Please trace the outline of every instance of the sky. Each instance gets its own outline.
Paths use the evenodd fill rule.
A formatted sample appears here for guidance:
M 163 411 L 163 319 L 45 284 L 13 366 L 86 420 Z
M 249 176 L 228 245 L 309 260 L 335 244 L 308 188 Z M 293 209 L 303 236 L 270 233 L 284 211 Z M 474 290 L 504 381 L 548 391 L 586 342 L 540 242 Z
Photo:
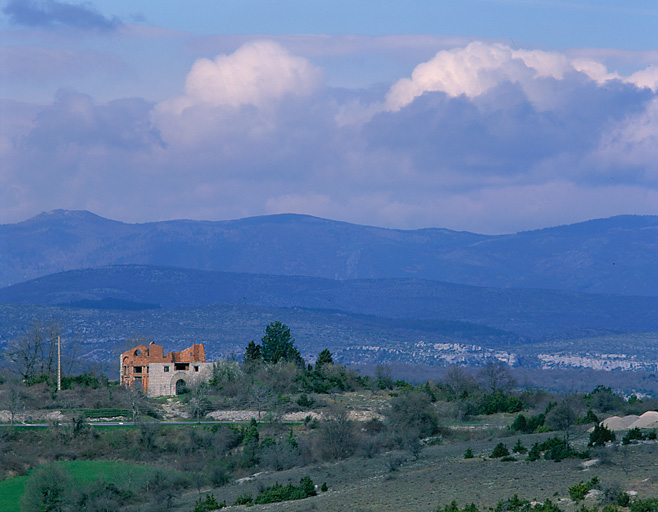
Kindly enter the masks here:
M 298 213 L 361 224 L 403 229 L 436 227 L 490 234 L 509 233 L 623 214 L 658 215 L 658 3 L 653 0 L 626 2 L 602 0 L 408 0 L 279 0 L 116 0 L 110 1 L 0 0 L 0 223 L 15 223 L 52 209 L 83 210 L 128 223 L 176 219 L 221 220 L 280 213 Z

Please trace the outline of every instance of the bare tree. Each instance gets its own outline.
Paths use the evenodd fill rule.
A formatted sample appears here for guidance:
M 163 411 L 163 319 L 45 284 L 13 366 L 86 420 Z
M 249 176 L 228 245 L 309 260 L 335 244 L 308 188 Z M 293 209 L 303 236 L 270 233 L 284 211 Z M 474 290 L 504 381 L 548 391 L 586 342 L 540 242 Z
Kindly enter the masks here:
M 491 361 L 478 372 L 478 377 L 484 387 L 492 393 L 508 391 L 516 385 L 516 381 L 510 371 L 507 365 L 499 361 Z
M 390 365 L 384 364 L 377 364 L 374 375 L 377 385 L 381 389 L 392 389 L 394 384 L 392 374 L 392 370 Z
M 452 394 L 458 399 L 464 397 L 478 387 L 477 383 L 473 377 L 463 368 L 458 366 L 452 366 L 445 375 L 444 382 Z
M 38 367 L 40 354 L 42 353 L 43 335 L 40 324 L 36 321 L 22 334 L 18 338 L 14 339 L 9 342 L 5 352 L 7 357 L 13 364 L 14 369 L 21 377 L 25 382 L 34 377 Z
M 52 375 L 57 371 L 56 361 L 57 359 L 58 341 L 60 341 L 61 331 L 61 324 L 59 320 L 55 319 L 46 325 L 44 329 L 44 343 L 42 344 L 41 363 L 40 374 Z
M 413 392 L 391 399 L 390 408 L 383 411 L 387 418 L 389 426 L 397 442 L 400 446 L 408 449 L 417 459 L 423 446 L 420 442 L 420 438 L 432 435 L 438 429 L 438 421 L 427 394 L 419 392 Z
M 354 454 L 357 444 L 356 440 L 354 423 L 349 417 L 348 411 L 344 409 L 335 409 L 329 413 L 321 424 L 320 429 L 320 436 L 321 450 L 325 457 L 329 459 L 344 459 Z
M 209 390 L 207 385 L 203 383 L 190 387 L 186 397 L 188 411 L 198 423 L 201 418 L 205 416 L 211 408 L 211 404 L 208 398 L 208 394 Z
M 10 423 L 12 427 L 15 421 L 15 417 L 18 412 L 23 406 L 23 396 L 20 389 L 16 384 L 12 382 L 8 387 L 5 392 L 3 396 L 3 406 L 9 411 L 10 415 Z
M 546 425 L 557 430 L 563 431 L 565 435 L 565 439 L 568 444 L 569 440 L 570 428 L 575 424 L 578 418 L 577 412 L 572 406 L 568 399 L 565 399 L 556 406 L 552 408 L 546 416 L 545 421 Z
M 258 421 L 261 421 L 261 412 L 270 405 L 272 398 L 272 390 L 270 386 L 259 381 L 254 381 L 251 386 L 247 389 L 247 401 L 250 406 L 258 408 Z
M 119 390 L 120 396 L 119 401 L 131 410 L 132 418 L 132 423 L 135 424 L 139 415 L 142 410 L 147 408 L 147 405 L 145 401 L 145 397 L 141 390 L 137 390 L 137 385 L 132 387 L 126 387 Z
M 10 341 L 5 351 L 6 356 L 13 364 L 14 369 L 24 381 L 29 381 L 33 378 L 42 375 L 53 376 L 56 369 L 57 344 L 61 329 L 61 325 L 58 320 L 54 320 L 45 326 L 40 321 L 35 321 L 17 338 Z

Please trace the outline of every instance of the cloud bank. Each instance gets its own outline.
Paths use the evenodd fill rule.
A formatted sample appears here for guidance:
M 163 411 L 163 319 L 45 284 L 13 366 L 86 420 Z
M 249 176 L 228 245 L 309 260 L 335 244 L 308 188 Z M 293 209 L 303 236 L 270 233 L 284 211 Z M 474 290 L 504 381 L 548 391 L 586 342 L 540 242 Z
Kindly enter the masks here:
M 86 30 L 112 31 L 122 24 L 116 19 L 110 19 L 84 4 L 75 4 L 53 0 L 9 0 L 7 4 L 3 10 L 13 24 L 31 27 L 58 28 L 73 28 Z
M 622 76 L 597 59 L 478 41 L 439 52 L 386 87 L 343 89 L 327 87 L 324 71 L 310 58 L 295 54 L 277 42 L 260 40 L 245 43 L 235 51 L 195 60 L 184 78 L 181 93 L 153 104 L 135 97 L 98 105 L 89 94 L 64 89 L 29 122 L 17 117 L 0 141 L 0 157 L 9 164 L 0 170 L 1 198 L 11 218 L 51 208 L 85 208 L 116 218 L 133 221 L 183 217 L 217 219 L 286 212 L 304 213 L 353 222 L 403 228 L 434 226 L 491 233 L 509 232 L 624 213 L 658 214 L 658 78 L 652 66 Z

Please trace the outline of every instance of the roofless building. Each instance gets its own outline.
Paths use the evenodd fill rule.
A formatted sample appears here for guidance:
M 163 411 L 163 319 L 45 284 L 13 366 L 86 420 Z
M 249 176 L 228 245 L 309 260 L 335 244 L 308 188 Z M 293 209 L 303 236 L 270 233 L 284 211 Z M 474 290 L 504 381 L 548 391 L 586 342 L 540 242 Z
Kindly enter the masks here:
M 213 363 L 205 362 L 205 350 L 203 344 L 196 344 L 184 350 L 177 352 L 164 353 L 163 347 L 151 342 L 148 346 L 140 345 L 120 355 L 121 363 L 120 377 L 121 385 L 142 391 L 149 397 L 168 396 L 183 394 L 189 387 L 211 380 Z

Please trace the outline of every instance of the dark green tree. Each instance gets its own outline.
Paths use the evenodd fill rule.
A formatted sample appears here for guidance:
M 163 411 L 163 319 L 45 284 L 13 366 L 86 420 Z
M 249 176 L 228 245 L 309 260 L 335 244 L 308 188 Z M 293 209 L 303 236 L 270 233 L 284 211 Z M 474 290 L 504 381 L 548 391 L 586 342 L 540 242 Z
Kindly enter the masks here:
M 334 363 L 331 352 L 327 349 L 325 349 L 320 352 L 316 361 L 316 369 L 318 369 L 323 365 L 328 364 L 332 364 Z
M 492 458 L 498 458 L 502 457 L 507 456 L 509 455 L 509 451 L 507 447 L 504 443 L 500 442 L 494 448 L 490 456 Z
M 295 346 L 289 327 L 279 321 L 275 321 L 266 327 L 265 335 L 261 340 L 260 352 L 264 361 L 275 364 L 281 361 L 293 362 L 298 365 L 304 366 L 304 362 L 298 350 Z
M 592 447 L 603 446 L 609 441 L 613 441 L 617 438 L 614 432 L 613 432 L 604 425 L 600 424 L 594 426 L 594 430 L 590 434 L 588 446 Z
M 257 367 L 259 363 L 263 361 L 261 350 L 261 346 L 256 344 L 252 339 L 245 349 L 245 352 L 243 358 L 243 368 L 245 372 L 250 372 Z

